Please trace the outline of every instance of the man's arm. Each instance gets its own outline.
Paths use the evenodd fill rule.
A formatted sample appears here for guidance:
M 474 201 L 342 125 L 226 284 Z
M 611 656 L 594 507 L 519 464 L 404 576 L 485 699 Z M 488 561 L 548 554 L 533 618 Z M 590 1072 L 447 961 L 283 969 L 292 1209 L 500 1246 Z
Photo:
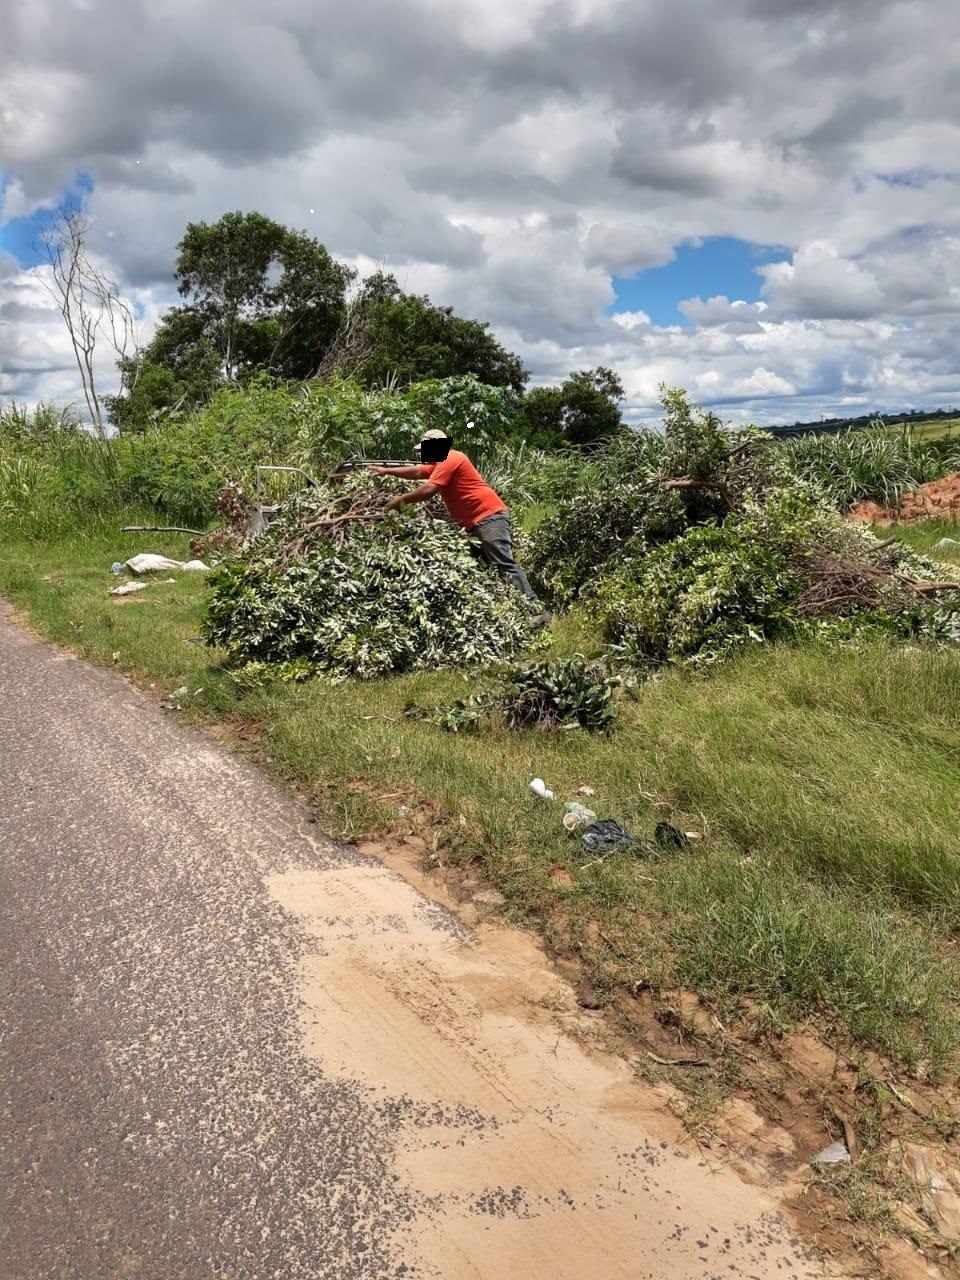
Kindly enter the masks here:
M 394 497 L 386 505 L 386 510 L 394 510 L 405 504 L 426 501 L 440 491 L 438 486 L 428 482 L 417 489 Z
M 412 464 L 413 465 L 393 467 L 372 465 L 368 468 L 374 475 L 392 476 L 404 479 L 418 479 L 422 478 L 420 465 Z

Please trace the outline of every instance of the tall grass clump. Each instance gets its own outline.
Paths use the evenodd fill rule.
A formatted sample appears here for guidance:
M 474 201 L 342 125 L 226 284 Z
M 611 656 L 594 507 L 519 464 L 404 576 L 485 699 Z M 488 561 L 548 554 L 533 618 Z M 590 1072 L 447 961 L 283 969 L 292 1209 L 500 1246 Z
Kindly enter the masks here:
M 854 429 L 834 435 L 809 435 L 783 441 L 783 445 L 797 474 L 815 483 L 836 507 L 844 511 L 860 500 L 874 501 L 886 507 L 897 507 L 905 493 L 960 468 L 960 445 L 952 441 L 933 441 L 920 439 L 908 428 L 894 435 L 880 423 L 865 429 Z
M 0 527 L 31 539 L 59 536 L 97 520 L 113 516 L 121 509 L 120 471 L 114 445 L 87 432 L 72 410 L 41 404 L 32 410 L 14 404 L 0 412 Z

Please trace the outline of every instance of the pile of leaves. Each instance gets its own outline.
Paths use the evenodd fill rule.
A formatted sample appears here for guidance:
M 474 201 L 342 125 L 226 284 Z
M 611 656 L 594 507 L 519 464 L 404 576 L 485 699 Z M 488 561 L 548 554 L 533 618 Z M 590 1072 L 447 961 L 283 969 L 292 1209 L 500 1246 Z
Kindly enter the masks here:
M 224 562 L 212 576 L 213 593 L 203 625 L 206 642 L 223 648 L 234 665 L 256 663 L 295 664 L 334 680 L 489 663 L 513 658 L 531 641 L 530 609 L 522 597 L 476 558 L 462 532 L 432 503 L 394 513 L 383 510 L 394 486 L 361 473 L 287 504 L 267 532 Z
M 536 659 L 513 665 L 505 671 L 499 691 L 484 691 L 446 706 L 428 709 L 411 702 L 405 709 L 405 716 L 427 721 L 449 732 L 472 732 L 498 721 L 510 730 L 535 729 L 543 731 L 577 729 L 599 732 L 609 732 L 616 717 L 614 690 L 621 682 L 603 663 L 589 661 L 579 654 L 562 660 Z
M 843 523 L 818 486 L 797 476 L 788 454 L 760 432 L 728 433 L 713 415 L 689 407 L 682 392 L 667 392 L 664 445 L 647 476 L 591 477 L 534 532 L 523 552 L 533 579 L 556 607 L 578 600 L 599 624 L 615 655 L 636 669 L 672 662 L 709 666 L 746 645 L 817 633 L 839 638 L 865 631 L 948 638 L 960 630 L 960 593 L 941 567 Z

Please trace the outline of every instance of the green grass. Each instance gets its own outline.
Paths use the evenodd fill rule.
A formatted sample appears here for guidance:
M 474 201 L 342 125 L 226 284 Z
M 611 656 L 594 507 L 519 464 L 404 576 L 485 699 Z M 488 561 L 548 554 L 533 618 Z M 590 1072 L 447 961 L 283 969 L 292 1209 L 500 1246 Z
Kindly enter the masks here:
M 888 507 L 896 506 L 907 492 L 960 468 L 960 439 L 944 431 L 941 438 L 919 434 L 911 429 L 885 426 L 846 431 L 833 436 L 813 435 L 786 440 L 783 445 L 799 474 L 816 483 L 835 505 L 844 510 L 860 500 L 867 499 Z
M 888 527 L 874 527 L 873 531 L 880 539 L 895 537 L 920 553 L 950 564 L 960 564 L 960 546 L 933 551 L 935 546 L 942 538 L 950 538 L 960 543 L 960 521 L 938 520 L 925 520 L 903 524 L 894 524 Z
M 912 435 L 916 441 L 931 442 L 935 441 L 960 439 L 960 418 L 938 420 L 927 422 L 893 422 L 884 424 L 887 432 L 901 434 L 905 431 Z
M 813 1016 L 905 1061 L 945 1071 L 960 1045 L 960 969 L 954 944 L 960 919 L 960 860 L 955 801 L 960 792 L 960 654 L 924 649 L 761 649 L 706 679 L 671 672 L 622 704 L 619 727 L 608 740 L 579 733 L 453 735 L 401 715 L 407 700 L 436 705 L 473 691 L 486 680 L 476 673 L 421 674 L 360 685 L 276 685 L 244 693 L 196 638 L 207 586 L 186 574 L 171 585 L 156 583 L 121 605 L 109 597 L 111 562 L 147 548 L 186 558 L 186 540 L 117 535 L 102 530 L 56 543 L 6 542 L 0 549 L 0 588 L 47 637 L 167 693 L 184 685 L 183 717 L 256 722 L 271 766 L 311 795 L 333 834 L 356 836 L 396 823 L 398 803 L 433 809 L 449 861 L 477 861 L 506 895 L 513 917 L 538 925 L 559 951 L 579 958 L 601 992 L 643 981 L 662 988 L 689 985 L 728 1012 L 744 997 L 767 1004 L 783 1019 Z M 561 804 L 584 782 L 597 789 L 592 807 L 646 836 L 661 817 L 705 837 L 687 851 L 654 857 L 614 856 L 585 866 L 560 825 Z M 572 617 L 555 624 L 555 652 L 589 651 L 593 642 Z M 545 805 L 527 789 L 532 777 L 543 776 L 559 800 Z M 557 883 L 556 868 L 568 871 L 572 884 Z

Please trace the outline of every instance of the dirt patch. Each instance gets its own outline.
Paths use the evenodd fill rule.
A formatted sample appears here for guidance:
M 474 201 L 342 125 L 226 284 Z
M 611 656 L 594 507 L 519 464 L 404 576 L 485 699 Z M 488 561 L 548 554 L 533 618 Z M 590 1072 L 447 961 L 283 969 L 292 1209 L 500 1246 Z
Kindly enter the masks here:
M 202 726 L 207 735 L 222 745 L 239 749 L 250 749 L 258 747 L 262 741 L 264 733 L 264 723 L 260 720 L 252 719 L 220 721 Z
M 865 501 L 855 504 L 849 512 L 849 518 L 855 522 L 885 527 L 895 523 L 906 523 L 918 520 L 934 518 L 944 520 L 960 521 L 960 471 L 922 486 L 917 490 L 904 495 L 901 505 L 897 508 L 888 508 L 874 502 Z
M 619 1054 L 655 1090 L 665 1117 L 673 1117 L 704 1159 L 718 1161 L 757 1188 L 774 1189 L 805 1237 L 861 1275 L 921 1280 L 950 1275 L 944 1240 L 918 1194 L 907 1195 L 887 1155 L 899 1140 L 947 1143 L 960 1133 L 960 1093 L 954 1086 L 935 1088 L 918 1072 L 912 1078 L 880 1056 L 812 1025 L 800 1025 L 785 1035 L 766 1007 L 744 999 L 737 1018 L 723 1020 L 693 992 L 657 990 L 644 981 L 602 989 L 594 985 L 602 953 L 617 953 L 618 938 L 594 919 L 573 929 L 561 895 L 546 905 L 541 927 L 554 973 L 564 980 L 566 1029 Z M 388 801 L 404 815 L 360 846 L 431 898 L 454 910 L 467 926 L 488 930 L 500 912 L 500 900 L 487 901 L 489 886 L 479 862 L 451 862 L 450 838 L 456 841 L 470 824 L 452 819 L 413 794 L 393 792 Z M 838 1178 L 811 1166 L 811 1157 L 838 1140 L 850 1144 L 855 1160 Z M 576 884 L 568 868 L 554 866 L 546 872 L 549 885 L 560 892 Z
M 577 1009 L 573 995 L 533 936 L 487 922 L 462 933 L 389 868 L 370 864 L 324 871 L 306 870 L 270 877 L 266 885 L 276 901 L 300 919 L 307 941 L 301 968 L 302 1027 L 305 1053 L 320 1060 L 326 1073 L 368 1091 L 386 1111 L 426 1107 L 433 1124 L 398 1129 L 393 1171 L 420 1207 L 413 1228 L 425 1272 L 463 1280 L 500 1280 L 502 1276 L 543 1274 L 566 1280 L 600 1276 L 632 1280 L 642 1271 L 668 1280 L 700 1275 L 820 1277 L 845 1273 L 810 1260 L 780 1214 L 773 1188 L 748 1187 L 718 1160 L 698 1151 L 664 1105 L 663 1091 L 639 1080 L 627 1062 L 598 1051 L 597 1021 Z M 391 852 L 376 851 L 410 870 L 417 849 Z

